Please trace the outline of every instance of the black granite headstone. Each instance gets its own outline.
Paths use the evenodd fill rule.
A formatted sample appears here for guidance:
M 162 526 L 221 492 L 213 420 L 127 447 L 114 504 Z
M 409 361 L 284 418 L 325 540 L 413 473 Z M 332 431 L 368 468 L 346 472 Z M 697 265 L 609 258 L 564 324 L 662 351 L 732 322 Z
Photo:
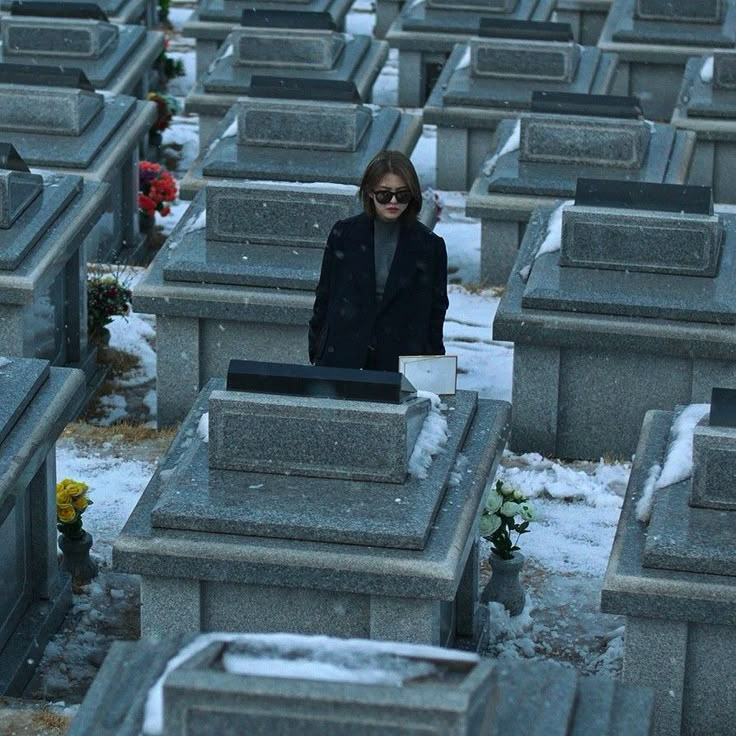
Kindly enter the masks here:
M 501 18 L 481 17 L 479 23 L 479 35 L 485 37 L 547 41 L 569 42 L 573 40 L 571 24 L 551 22 L 525 21 Z
M 532 92 L 531 113 L 546 113 L 570 115 L 581 115 L 599 117 L 609 117 L 631 119 L 641 118 L 642 110 L 639 98 L 632 96 L 597 95 L 586 94 L 540 91 Z
M 0 83 L 33 86 L 65 87 L 94 92 L 94 88 L 82 70 L 74 67 L 67 67 L 36 65 L 14 64 L 2 63 L 0 67 Z
M 269 10 L 250 8 L 242 11 L 241 26 L 265 28 L 297 28 L 301 30 L 338 30 L 335 22 L 329 12 L 325 11 L 308 12 L 304 11 L 278 10 Z
M 0 169 L 26 173 L 30 173 L 30 169 L 12 144 L 8 143 L 0 143 Z
M 360 103 L 361 99 L 354 82 L 350 81 L 309 78 L 298 78 L 274 76 L 252 75 L 250 85 L 250 95 L 259 97 L 330 101 L 338 101 Z
M 69 2 L 61 3 L 49 0 L 14 0 L 11 5 L 11 15 L 39 17 L 56 17 L 108 21 L 106 13 L 95 3 L 79 2 Z
M 711 188 L 706 186 L 663 184 L 655 183 L 581 178 L 577 180 L 575 204 L 584 206 L 635 209 L 708 215 L 713 215 L 713 201 Z
M 292 395 L 296 396 L 368 401 L 394 404 L 401 403 L 417 391 L 401 373 L 328 367 L 310 366 L 231 359 L 228 370 L 226 390 L 260 393 Z
M 712 388 L 709 422 L 709 426 L 730 427 L 736 427 L 736 389 L 720 388 Z

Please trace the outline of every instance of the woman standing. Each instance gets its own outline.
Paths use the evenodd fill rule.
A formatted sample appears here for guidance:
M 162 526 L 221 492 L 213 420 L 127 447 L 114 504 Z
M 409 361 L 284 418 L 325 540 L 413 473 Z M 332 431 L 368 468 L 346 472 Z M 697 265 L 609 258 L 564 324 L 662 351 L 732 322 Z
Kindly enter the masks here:
M 444 354 L 443 327 L 447 306 L 447 258 L 444 240 L 416 220 L 422 204 L 420 185 L 413 165 L 405 155 L 397 151 L 382 151 L 367 166 L 358 191 L 365 212 L 334 224 L 327 241 L 309 329 L 309 360 L 316 365 L 397 371 L 399 355 Z

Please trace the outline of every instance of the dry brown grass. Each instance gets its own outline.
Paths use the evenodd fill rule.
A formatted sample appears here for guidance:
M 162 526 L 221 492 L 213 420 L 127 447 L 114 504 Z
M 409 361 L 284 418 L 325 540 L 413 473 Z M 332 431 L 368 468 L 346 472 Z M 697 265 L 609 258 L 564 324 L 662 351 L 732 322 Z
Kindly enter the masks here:
M 46 709 L 42 709 L 32 715 L 31 719 L 34 726 L 44 729 L 44 733 L 56 733 L 63 734 L 67 733 L 71 720 L 69 717 Z
M 171 441 L 175 435 L 178 428 L 177 426 L 162 429 L 158 429 L 128 422 L 122 422 L 107 426 L 92 425 L 82 421 L 78 421 L 67 425 L 62 434 L 63 437 L 78 441 L 100 443 L 114 439 L 123 443 L 134 444 L 149 440 Z
M 138 356 L 118 349 L 108 347 L 104 351 L 104 363 L 108 365 L 112 374 L 116 376 L 122 376 L 140 366 L 140 360 Z

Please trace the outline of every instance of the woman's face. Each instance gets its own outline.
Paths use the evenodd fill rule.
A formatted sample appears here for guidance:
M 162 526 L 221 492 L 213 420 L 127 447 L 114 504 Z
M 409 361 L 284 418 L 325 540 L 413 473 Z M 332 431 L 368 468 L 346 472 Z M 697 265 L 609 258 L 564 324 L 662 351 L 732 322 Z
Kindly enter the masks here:
M 383 204 L 377 199 L 377 195 L 382 198 L 388 195 L 381 195 L 382 192 L 403 193 L 409 194 L 409 189 L 405 181 L 399 176 L 389 172 L 380 179 L 370 194 L 375 208 L 376 216 L 381 220 L 387 222 L 392 222 L 398 220 L 407 208 L 408 202 L 402 204 L 398 202 L 396 196 L 393 196 L 387 203 Z

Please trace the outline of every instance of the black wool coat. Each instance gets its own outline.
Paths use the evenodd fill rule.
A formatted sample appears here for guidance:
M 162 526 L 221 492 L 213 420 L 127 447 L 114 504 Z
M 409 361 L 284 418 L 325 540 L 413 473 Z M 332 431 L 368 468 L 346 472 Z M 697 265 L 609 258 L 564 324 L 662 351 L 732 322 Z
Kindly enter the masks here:
M 395 254 L 380 304 L 376 295 L 373 218 L 363 214 L 337 222 L 330 233 L 324 253 L 309 331 L 309 358 L 311 363 L 324 366 L 364 368 L 371 349 L 371 368 L 397 371 L 399 355 L 444 354 L 443 327 L 447 306 L 447 257 L 444 240 L 417 221 L 402 222 Z

